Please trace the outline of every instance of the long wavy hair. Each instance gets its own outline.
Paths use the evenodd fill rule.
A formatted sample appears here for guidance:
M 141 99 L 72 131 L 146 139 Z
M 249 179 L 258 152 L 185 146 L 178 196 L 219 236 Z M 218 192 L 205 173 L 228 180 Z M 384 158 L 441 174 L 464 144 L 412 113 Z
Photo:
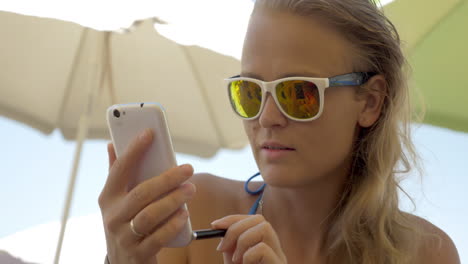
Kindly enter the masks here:
M 253 15 L 260 9 L 276 10 L 306 17 L 321 19 L 331 25 L 346 38 L 356 51 L 354 70 L 359 71 L 376 72 L 383 75 L 386 81 L 386 90 L 381 115 L 373 126 L 361 129 L 354 144 L 353 159 L 347 183 L 340 202 L 334 213 L 328 232 L 327 243 L 329 263 L 351 263 L 376 264 L 410 263 L 417 252 L 418 243 L 417 238 L 420 232 L 409 214 L 399 211 L 399 190 L 406 194 L 399 185 L 405 174 L 415 167 L 420 172 L 417 154 L 411 140 L 410 122 L 414 117 L 409 98 L 408 79 L 408 66 L 400 45 L 400 38 L 394 25 L 388 20 L 373 0 L 256 0 Z M 369 87 L 363 85 L 357 93 L 365 93 Z

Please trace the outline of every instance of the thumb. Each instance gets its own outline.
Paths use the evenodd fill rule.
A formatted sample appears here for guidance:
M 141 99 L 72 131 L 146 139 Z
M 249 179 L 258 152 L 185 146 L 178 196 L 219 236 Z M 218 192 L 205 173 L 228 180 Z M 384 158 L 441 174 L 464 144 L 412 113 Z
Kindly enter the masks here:
M 109 171 L 115 161 L 116 160 L 116 156 L 114 146 L 112 143 L 108 143 L 107 147 L 109 163 Z

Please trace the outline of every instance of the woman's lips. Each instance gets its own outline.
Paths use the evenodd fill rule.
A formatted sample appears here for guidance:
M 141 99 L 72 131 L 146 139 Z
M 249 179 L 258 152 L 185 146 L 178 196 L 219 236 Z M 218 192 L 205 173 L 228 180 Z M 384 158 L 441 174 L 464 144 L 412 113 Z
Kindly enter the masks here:
M 270 141 L 266 141 L 268 142 L 264 142 L 261 146 L 262 149 L 273 150 L 295 150 L 295 149 L 286 145 L 282 144 L 278 142 Z
M 261 145 L 261 153 L 269 160 L 278 160 L 283 158 L 289 155 L 295 151 L 295 149 L 280 143 L 276 142 L 265 142 L 265 143 Z

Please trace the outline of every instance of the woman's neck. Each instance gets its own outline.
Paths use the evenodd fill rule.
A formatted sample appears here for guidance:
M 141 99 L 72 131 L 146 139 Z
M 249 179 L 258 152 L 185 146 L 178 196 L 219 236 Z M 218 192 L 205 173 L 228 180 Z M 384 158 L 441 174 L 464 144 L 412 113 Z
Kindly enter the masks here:
M 273 226 L 279 237 L 285 251 L 297 251 L 291 255 L 303 254 L 313 258 L 324 254 L 324 248 L 328 229 L 341 198 L 344 189 L 345 175 L 335 175 L 323 181 L 298 188 L 284 188 L 272 186 L 266 186 L 263 196 L 263 214 L 267 221 Z

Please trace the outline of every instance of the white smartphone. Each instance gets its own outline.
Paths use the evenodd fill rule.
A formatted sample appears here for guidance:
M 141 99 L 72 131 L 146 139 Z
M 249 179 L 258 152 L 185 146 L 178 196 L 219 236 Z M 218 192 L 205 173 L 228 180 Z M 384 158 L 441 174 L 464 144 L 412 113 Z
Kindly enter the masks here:
M 152 144 L 149 149 L 145 154 L 138 169 L 138 174 L 133 178 L 129 184 L 129 190 L 145 180 L 158 175 L 171 168 L 177 166 L 177 164 L 165 113 L 163 107 L 158 103 L 131 103 L 129 104 L 120 104 L 111 106 L 107 110 L 107 122 L 117 158 L 124 153 L 131 141 L 144 130 L 149 128 L 153 130 L 154 134 L 154 138 Z M 174 240 L 169 243 L 168 247 L 183 247 L 188 245 L 192 239 L 192 231 L 190 219 L 189 219 L 182 230 Z M 187 210 L 186 203 L 182 206 Z

